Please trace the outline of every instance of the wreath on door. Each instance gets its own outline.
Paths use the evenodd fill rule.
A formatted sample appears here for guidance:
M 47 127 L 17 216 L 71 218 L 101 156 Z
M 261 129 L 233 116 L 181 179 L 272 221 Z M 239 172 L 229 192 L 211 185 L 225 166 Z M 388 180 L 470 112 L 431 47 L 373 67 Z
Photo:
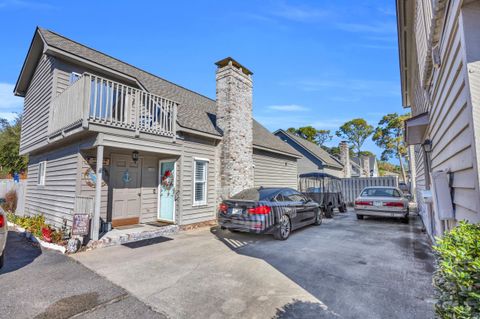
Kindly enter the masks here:
M 168 193 L 173 187 L 173 185 L 174 181 L 172 171 L 168 170 L 166 170 L 163 175 L 162 178 L 161 182 L 163 190 L 167 191 Z

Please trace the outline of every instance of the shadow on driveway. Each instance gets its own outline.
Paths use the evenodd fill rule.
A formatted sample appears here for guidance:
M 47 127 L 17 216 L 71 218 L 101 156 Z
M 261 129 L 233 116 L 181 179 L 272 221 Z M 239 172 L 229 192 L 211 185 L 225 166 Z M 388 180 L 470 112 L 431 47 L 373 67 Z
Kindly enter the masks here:
M 404 224 L 394 219 L 374 219 L 356 220 L 355 214 L 350 212 L 345 214 L 337 214 L 333 220 L 326 220 L 322 226 L 310 226 L 293 232 L 287 241 L 275 241 L 272 236 L 234 233 L 215 227 L 210 230 L 217 238 L 238 254 L 256 258 L 263 260 L 285 275 L 319 300 L 319 304 L 304 304 L 298 301 L 286 305 L 277 311 L 276 318 L 429 318 L 433 318 L 433 289 L 431 283 L 434 261 L 427 236 L 421 232 L 421 222 L 417 216 L 410 216 L 410 224 Z
M 25 239 L 20 233 L 13 231 L 9 231 L 8 234 L 6 247 L 5 254 L 5 263 L 4 267 L 0 271 L 0 275 L 15 271 L 24 267 L 28 265 L 33 262 L 36 258 L 42 254 L 41 248 L 36 244 Z

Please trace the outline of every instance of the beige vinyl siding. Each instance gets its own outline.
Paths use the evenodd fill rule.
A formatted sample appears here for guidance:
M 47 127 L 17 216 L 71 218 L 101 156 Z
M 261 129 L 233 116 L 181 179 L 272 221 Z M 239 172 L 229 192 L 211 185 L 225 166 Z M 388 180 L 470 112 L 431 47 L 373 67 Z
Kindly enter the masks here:
M 40 155 L 31 156 L 28 168 L 26 203 L 26 213 L 29 215 L 43 214 L 48 222 L 57 227 L 62 227 L 64 218 L 71 226 L 72 217 L 75 201 L 77 173 L 78 155 L 78 145 L 73 145 Z M 46 161 L 46 167 L 45 186 L 37 185 L 39 162 Z
M 181 166 L 182 172 L 180 172 L 181 180 L 181 191 L 180 195 L 181 207 L 181 215 L 179 221 L 180 225 L 184 225 L 189 224 L 213 220 L 216 218 L 217 196 L 217 188 L 218 186 L 216 177 L 217 176 L 217 151 L 213 141 L 187 136 L 184 142 L 184 148 L 183 155 L 181 159 Z M 207 167 L 207 201 L 206 205 L 193 206 L 194 158 L 200 158 L 209 160 Z
M 20 154 L 25 154 L 31 150 L 41 147 L 47 144 L 47 135 L 49 116 L 49 107 L 52 96 L 53 78 L 53 58 L 47 55 L 43 55 L 40 59 L 32 78 L 24 99 L 24 106 L 21 133 L 20 150 Z
M 480 2 L 472 2 L 462 8 L 462 16 L 461 16 L 464 35 L 463 42 L 464 40 L 466 50 L 465 57 L 467 65 L 467 89 L 470 94 L 470 107 L 472 108 L 473 120 L 473 139 L 476 152 L 475 151 L 474 157 L 477 170 L 477 178 L 475 179 L 469 177 L 470 185 L 469 189 L 476 187 L 479 192 L 478 187 L 480 163 L 480 32 Z M 477 207 L 475 215 L 469 214 L 471 216 L 461 216 L 468 219 L 472 222 L 480 222 L 480 207 Z M 472 197 L 478 200 L 480 196 L 476 192 Z
M 254 171 L 254 183 L 255 187 L 290 187 L 296 189 L 298 188 L 298 174 L 296 158 L 289 157 L 277 154 L 254 149 L 253 157 L 255 166 Z
M 441 52 L 442 62 L 441 66 L 434 74 L 431 100 L 433 105 L 430 114 L 430 124 L 428 134 L 433 143 L 433 148 L 430 160 L 432 171 L 443 170 L 449 170 L 453 179 L 453 197 L 457 220 L 473 217 L 478 210 L 478 199 L 473 199 L 476 192 L 476 186 L 470 182 L 477 179 L 476 169 L 474 161 L 472 114 L 472 110 L 468 102 L 469 96 L 466 84 L 466 64 L 460 24 L 459 23 L 459 7 L 453 7 L 454 11 L 449 15 L 446 21 L 447 26 L 441 40 Z
M 433 147 L 430 158 L 430 171 L 446 170 L 450 172 L 453 200 L 455 207 L 456 220 L 467 219 L 471 221 L 479 221 L 478 178 L 476 156 L 474 145 L 474 130 L 472 117 L 474 113 L 469 99 L 470 95 L 467 78 L 467 65 L 459 3 L 452 3 L 448 14 L 440 41 L 440 49 L 441 63 L 439 68 L 433 70 L 432 85 L 427 91 L 421 86 L 421 72 L 417 64 L 413 64 L 412 84 L 412 114 L 416 115 L 428 111 L 430 118 L 430 123 L 425 138 L 432 140 Z M 416 186 L 419 191 L 428 188 L 425 165 L 425 154 L 421 146 L 417 145 L 415 149 L 415 162 L 417 173 Z M 442 227 L 438 220 L 433 222 L 438 232 Z M 446 227 L 453 226 L 447 222 Z M 415 36 L 423 36 L 421 32 Z M 414 60 L 419 60 L 414 54 Z

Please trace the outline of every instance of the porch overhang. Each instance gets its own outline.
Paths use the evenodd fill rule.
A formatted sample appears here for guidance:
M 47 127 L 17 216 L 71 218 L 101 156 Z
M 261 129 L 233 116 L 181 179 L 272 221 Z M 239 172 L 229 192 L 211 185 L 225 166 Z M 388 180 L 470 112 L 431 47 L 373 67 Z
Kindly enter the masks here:
M 420 114 L 409 119 L 405 121 L 405 141 L 408 145 L 412 145 L 421 144 L 424 142 L 424 136 L 429 124 L 429 112 L 424 113 Z

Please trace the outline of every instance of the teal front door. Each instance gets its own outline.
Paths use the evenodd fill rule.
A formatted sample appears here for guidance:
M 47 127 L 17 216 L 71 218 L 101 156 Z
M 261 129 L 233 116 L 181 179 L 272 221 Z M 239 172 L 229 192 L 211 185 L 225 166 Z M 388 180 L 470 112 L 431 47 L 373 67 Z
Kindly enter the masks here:
M 176 171 L 176 161 L 167 160 L 161 160 L 159 166 L 159 205 L 158 218 L 159 220 L 175 222 L 175 193 Z

